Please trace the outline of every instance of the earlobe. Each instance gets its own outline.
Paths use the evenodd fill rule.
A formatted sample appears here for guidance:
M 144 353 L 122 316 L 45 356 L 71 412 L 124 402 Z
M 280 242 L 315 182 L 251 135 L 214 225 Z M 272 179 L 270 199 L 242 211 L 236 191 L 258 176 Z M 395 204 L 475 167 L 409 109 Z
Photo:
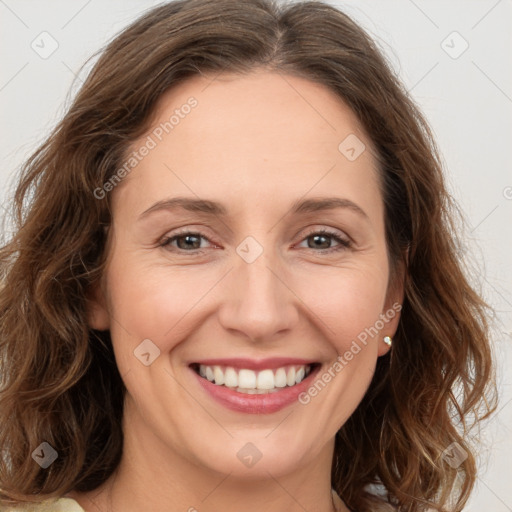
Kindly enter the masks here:
M 92 286 L 86 295 L 86 309 L 88 326 L 93 329 L 103 331 L 110 329 L 110 318 L 106 304 L 105 296 L 98 282 L 97 284 Z
M 380 334 L 380 338 L 378 342 L 378 355 L 381 356 L 389 352 L 392 348 L 393 338 L 398 328 L 405 293 L 406 263 L 402 262 L 398 265 L 393 281 L 389 283 L 389 287 L 385 304 L 385 309 L 381 317 L 385 318 L 386 324 Z
M 385 355 L 390 350 L 392 350 L 393 339 L 398 328 L 403 301 L 403 288 L 401 293 L 395 288 L 395 292 L 389 296 L 390 301 L 387 301 L 386 306 L 387 307 L 381 316 L 385 324 L 379 335 L 378 346 L 378 356 Z

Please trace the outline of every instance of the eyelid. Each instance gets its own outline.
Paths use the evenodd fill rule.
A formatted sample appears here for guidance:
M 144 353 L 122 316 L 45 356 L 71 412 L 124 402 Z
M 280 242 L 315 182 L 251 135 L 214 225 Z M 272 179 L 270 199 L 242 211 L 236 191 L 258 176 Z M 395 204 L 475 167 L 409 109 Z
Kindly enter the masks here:
M 312 234 L 323 233 L 327 234 L 341 238 L 345 238 L 347 242 L 353 243 L 353 240 L 346 232 L 339 229 L 323 225 L 313 225 L 312 227 L 304 228 L 301 236 L 299 232 L 296 236 L 300 236 L 303 238 Z

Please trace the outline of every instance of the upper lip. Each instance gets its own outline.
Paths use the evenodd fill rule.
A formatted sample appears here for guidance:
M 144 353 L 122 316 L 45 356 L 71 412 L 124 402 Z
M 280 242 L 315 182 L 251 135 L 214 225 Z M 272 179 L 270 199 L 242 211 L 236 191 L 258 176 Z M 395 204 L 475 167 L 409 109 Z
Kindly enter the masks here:
M 289 365 L 309 365 L 319 362 L 317 361 L 298 358 L 284 357 L 276 357 L 272 358 L 261 359 L 239 358 L 221 358 L 198 360 L 190 364 L 196 364 L 208 366 L 227 366 L 235 368 L 239 368 L 256 370 L 273 369 Z

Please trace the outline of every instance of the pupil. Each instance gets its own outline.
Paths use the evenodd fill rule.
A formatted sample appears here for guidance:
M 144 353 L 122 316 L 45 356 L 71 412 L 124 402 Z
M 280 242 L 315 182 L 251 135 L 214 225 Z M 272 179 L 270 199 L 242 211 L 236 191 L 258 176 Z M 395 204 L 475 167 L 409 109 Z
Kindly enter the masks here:
M 197 236 L 193 235 L 187 235 L 179 238 L 178 239 L 178 245 L 184 245 L 184 247 L 179 247 L 182 248 L 198 248 L 196 243 L 190 243 L 191 239 L 195 239 L 197 243 L 199 239 Z M 180 240 L 186 240 L 186 244 L 180 244 Z
M 327 239 L 329 238 L 324 235 L 314 235 L 313 238 L 315 241 L 315 245 L 313 246 L 318 248 L 321 244 L 322 243 L 318 244 L 316 242 L 320 239 L 328 240 Z M 320 247 L 323 248 L 329 248 L 329 243 L 328 241 L 323 245 L 327 245 L 327 247 Z

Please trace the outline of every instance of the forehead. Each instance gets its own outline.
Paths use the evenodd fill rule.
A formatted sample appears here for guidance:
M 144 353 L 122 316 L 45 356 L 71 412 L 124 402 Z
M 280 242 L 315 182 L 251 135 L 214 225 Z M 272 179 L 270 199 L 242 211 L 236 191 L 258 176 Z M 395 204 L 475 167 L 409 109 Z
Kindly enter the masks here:
M 280 199 L 285 195 L 295 199 L 311 190 L 314 195 L 336 191 L 350 190 L 369 195 L 378 193 L 378 178 L 372 143 L 354 113 L 333 91 L 322 85 L 300 77 L 261 71 L 243 75 L 230 74 L 194 76 L 166 92 L 157 103 L 150 129 L 131 146 L 129 152 L 137 152 L 148 143 L 151 147 L 122 182 L 133 182 L 140 203 L 146 193 L 154 197 L 167 194 L 223 197 L 230 191 L 247 196 L 248 191 L 255 199 L 263 194 Z M 346 153 L 347 145 L 357 153 Z
M 223 142 L 231 147 L 234 153 L 251 146 L 254 151 L 272 150 L 276 153 L 289 148 L 285 143 L 305 141 L 306 147 L 295 147 L 295 152 L 314 149 L 319 143 L 337 150 L 338 142 L 351 133 L 371 143 L 356 115 L 340 97 L 324 85 L 299 77 L 276 72 L 254 71 L 248 74 L 229 74 L 194 76 L 166 92 L 157 103 L 154 114 L 155 119 L 153 128 L 160 126 L 165 131 L 162 136 L 170 141 L 182 134 L 190 135 L 192 128 L 197 136 L 204 135 L 208 137 L 203 143 L 209 142 L 214 135 L 217 142 L 224 134 L 237 136 L 231 139 L 223 138 Z M 197 104 L 192 108 L 186 106 L 191 100 Z M 279 140 L 273 138 L 279 132 Z M 171 120 L 172 126 L 164 125 Z

